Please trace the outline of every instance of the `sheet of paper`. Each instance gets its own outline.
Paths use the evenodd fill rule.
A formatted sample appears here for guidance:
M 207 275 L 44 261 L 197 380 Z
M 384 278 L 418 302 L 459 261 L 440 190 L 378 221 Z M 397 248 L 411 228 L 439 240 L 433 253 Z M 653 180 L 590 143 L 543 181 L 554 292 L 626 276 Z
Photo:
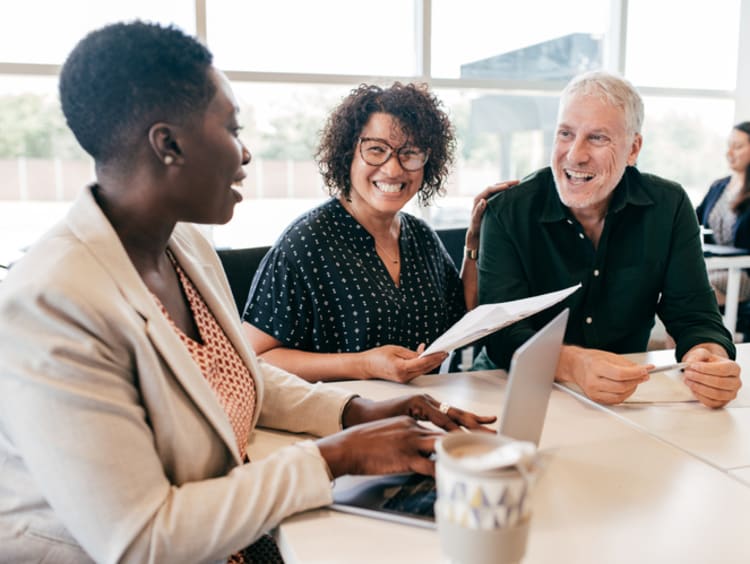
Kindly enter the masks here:
M 651 374 L 650 379 L 639 385 L 634 393 L 624 401 L 625 404 L 686 402 L 697 401 L 695 397 L 682 380 L 682 373 L 679 369 L 669 371 Z M 573 383 L 566 382 L 561 384 L 576 392 L 585 395 L 579 386 Z
M 420 356 L 423 356 L 437 352 L 449 352 L 466 345 L 515 322 L 541 311 L 561 301 L 580 288 L 580 284 L 565 289 L 537 296 L 496 304 L 484 304 L 468 312 L 457 322 L 431 344 Z

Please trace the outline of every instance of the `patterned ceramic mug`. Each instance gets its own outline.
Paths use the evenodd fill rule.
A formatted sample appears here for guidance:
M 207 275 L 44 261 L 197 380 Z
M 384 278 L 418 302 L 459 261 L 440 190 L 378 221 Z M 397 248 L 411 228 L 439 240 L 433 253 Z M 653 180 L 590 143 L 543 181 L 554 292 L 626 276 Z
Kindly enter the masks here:
M 442 549 L 451 562 L 479 564 L 485 563 L 502 564 L 519 562 L 524 557 L 531 513 L 531 496 L 537 469 L 535 447 L 532 443 L 518 441 L 499 435 L 480 433 L 453 432 L 443 437 L 436 444 L 437 459 L 436 466 L 437 499 L 435 505 L 435 513 Z

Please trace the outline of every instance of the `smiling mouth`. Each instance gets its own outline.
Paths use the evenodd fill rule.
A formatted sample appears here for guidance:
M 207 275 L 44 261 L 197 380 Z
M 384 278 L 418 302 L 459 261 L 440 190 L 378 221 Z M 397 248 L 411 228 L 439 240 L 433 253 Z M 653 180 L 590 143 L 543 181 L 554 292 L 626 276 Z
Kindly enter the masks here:
M 373 183 L 381 192 L 388 193 L 395 193 L 399 192 L 404 188 L 405 184 L 403 183 L 395 183 L 397 184 L 389 183 L 385 183 L 374 181 Z
M 564 172 L 568 180 L 574 184 L 583 183 L 587 182 L 594 178 L 595 174 L 587 172 L 576 171 L 568 169 L 564 169 Z

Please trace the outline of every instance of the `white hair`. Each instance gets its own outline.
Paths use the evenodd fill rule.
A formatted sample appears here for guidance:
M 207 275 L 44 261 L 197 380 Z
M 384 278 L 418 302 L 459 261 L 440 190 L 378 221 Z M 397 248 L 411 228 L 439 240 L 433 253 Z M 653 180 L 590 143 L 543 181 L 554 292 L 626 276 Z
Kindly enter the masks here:
M 575 95 L 590 95 L 598 97 L 607 103 L 620 108 L 624 111 L 627 131 L 631 134 L 640 134 L 644 117 L 644 106 L 640 95 L 629 81 L 621 77 L 605 71 L 592 71 L 575 76 L 565 87 L 561 94 L 560 109 L 563 108 L 567 99 Z

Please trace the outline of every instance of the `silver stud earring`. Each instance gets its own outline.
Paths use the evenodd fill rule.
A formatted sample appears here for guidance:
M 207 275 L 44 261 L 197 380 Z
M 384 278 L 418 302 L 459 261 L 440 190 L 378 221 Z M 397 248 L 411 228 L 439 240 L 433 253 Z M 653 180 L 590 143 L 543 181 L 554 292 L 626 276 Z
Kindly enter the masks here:
M 164 164 L 168 166 L 174 163 L 174 158 L 170 155 L 166 155 L 164 158 Z

